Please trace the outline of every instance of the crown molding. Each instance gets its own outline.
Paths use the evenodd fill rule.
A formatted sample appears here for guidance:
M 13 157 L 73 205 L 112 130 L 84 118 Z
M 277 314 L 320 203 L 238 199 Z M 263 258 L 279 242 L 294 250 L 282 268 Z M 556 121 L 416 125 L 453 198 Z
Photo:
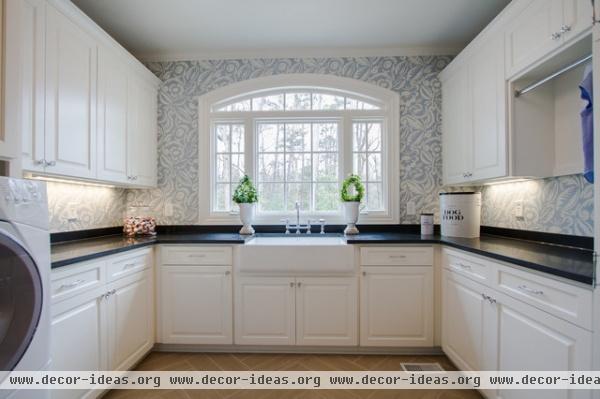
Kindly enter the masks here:
M 447 47 L 383 47 L 361 48 L 309 48 L 287 49 L 242 50 L 222 51 L 217 50 L 213 51 L 180 53 L 174 52 L 140 53 L 134 53 L 137 58 L 143 62 L 191 61 L 206 60 L 249 59 L 278 58 L 307 58 L 356 57 L 395 56 L 418 56 L 457 55 L 464 48 L 460 46 L 451 46 Z

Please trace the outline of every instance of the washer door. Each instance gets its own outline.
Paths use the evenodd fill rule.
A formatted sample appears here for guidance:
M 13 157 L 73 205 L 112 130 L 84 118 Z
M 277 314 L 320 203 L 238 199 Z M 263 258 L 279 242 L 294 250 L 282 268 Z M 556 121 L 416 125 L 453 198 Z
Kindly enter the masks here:
M 42 311 L 42 287 L 40 275 L 33 259 L 21 245 L 10 237 L 0 231 L 0 370 L 8 371 L 13 370 L 25 353 L 35 333 Z

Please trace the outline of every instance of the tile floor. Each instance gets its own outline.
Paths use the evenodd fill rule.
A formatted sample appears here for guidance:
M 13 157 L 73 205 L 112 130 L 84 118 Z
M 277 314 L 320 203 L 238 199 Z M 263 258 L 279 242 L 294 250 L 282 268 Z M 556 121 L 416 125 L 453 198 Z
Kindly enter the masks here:
M 445 370 L 456 370 L 455 366 L 444 356 L 354 355 L 271 354 L 184 353 L 152 352 L 139 364 L 136 370 L 222 370 L 226 371 L 267 370 L 297 371 L 308 370 L 388 371 L 401 370 L 400 362 L 438 362 Z M 481 399 L 480 395 L 477 391 L 465 390 L 170 390 L 115 390 L 107 393 L 102 399 L 260 399 L 338 399 Z

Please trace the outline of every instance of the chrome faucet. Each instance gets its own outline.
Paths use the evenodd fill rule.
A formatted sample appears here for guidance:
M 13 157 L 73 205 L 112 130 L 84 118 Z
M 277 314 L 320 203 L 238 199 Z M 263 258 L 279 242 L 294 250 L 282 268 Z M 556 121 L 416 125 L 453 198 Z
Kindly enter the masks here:
M 285 234 L 290 234 L 290 229 L 296 229 L 296 234 L 300 234 L 302 230 L 306 230 L 306 234 L 311 234 L 311 221 L 309 218 L 306 222 L 306 224 L 300 224 L 300 202 L 296 202 L 295 206 L 296 210 L 296 224 L 290 224 L 290 219 L 281 219 L 281 221 L 285 223 Z

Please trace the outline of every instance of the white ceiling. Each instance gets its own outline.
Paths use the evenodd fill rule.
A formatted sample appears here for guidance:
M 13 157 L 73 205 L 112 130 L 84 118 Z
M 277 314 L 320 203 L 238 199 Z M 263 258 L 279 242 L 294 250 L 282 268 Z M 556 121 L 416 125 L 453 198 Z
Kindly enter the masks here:
M 282 56 L 327 56 L 433 54 L 450 54 L 462 49 L 510 0 L 72 0 L 79 7 L 126 48 L 142 59 L 183 59 Z

